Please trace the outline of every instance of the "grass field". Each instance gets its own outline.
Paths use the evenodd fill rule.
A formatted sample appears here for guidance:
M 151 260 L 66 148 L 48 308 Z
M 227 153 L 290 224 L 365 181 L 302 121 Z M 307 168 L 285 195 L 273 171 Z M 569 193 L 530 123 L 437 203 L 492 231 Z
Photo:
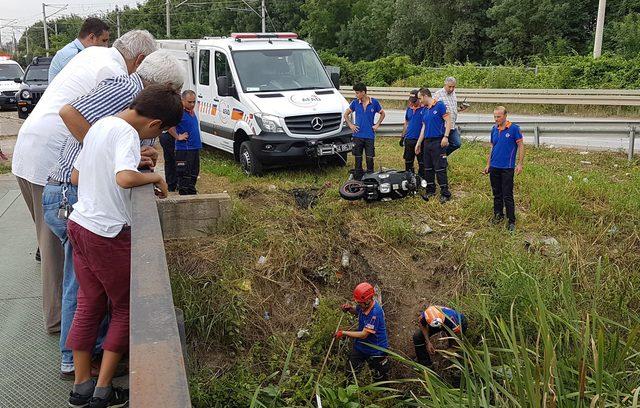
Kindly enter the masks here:
M 316 383 L 325 407 L 385 406 L 617 406 L 637 406 L 640 382 L 640 235 L 640 170 L 620 154 L 527 148 L 524 173 L 516 178 L 517 232 L 509 235 L 504 226 L 490 226 L 492 202 L 488 178 L 482 174 L 488 146 L 469 142 L 450 157 L 449 177 L 454 199 L 445 205 L 415 197 L 397 201 L 370 204 L 342 201 L 337 190 L 348 169 L 335 167 L 274 170 L 261 177 L 246 177 L 228 154 L 203 152 L 200 193 L 227 191 L 233 198 L 232 218 L 202 239 L 168 242 L 167 247 L 176 304 L 184 310 L 189 343 L 191 392 L 195 407 L 315 406 Z M 356 385 L 346 385 L 343 365 L 350 343 L 343 341 L 334 345 L 321 379 L 318 375 L 340 316 L 338 305 L 349 299 L 353 285 L 365 279 L 380 287 L 393 358 L 393 383 L 371 387 L 367 369 Z M 427 301 L 453 306 L 468 315 L 470 332 L 456 353 L 441 350 L 432 371 L 414 366 L 411 339 L 418 313 Z M 377 140 L 377 166 L 400 168 L 403 161 L 396 137 Z M 294 196 L 316 197 L 312 208 L 300 208 Z M 419 232 L 425 223 L 434 231 L 425 235 Z M 340 265 L 344 253 L 351 258 L 347 267 Z M 357 323 L 344 317 L 342 328 Z M 554 238 L 558 244 L 541 242 L 545 238 Z

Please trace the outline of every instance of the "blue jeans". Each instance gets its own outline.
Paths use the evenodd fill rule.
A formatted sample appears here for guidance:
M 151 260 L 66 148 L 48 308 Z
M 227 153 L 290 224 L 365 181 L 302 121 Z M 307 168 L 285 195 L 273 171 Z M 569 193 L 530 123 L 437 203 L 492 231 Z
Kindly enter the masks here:
M 66 372 L 74 371 L 74 367 L 72 351 L 66 347 L 66 341 L 74 316 L 77 304 L 77 297 L 78 283 L 76 279 L 73 263 L 72 247 L 67 234 L 67 219 L 58 217 L 59 208 L 63 200 L 63 190 L 66 189 L 66 195 L 69 205 L 74 205 L 77 201 L 77 187 L 70 184 L 63 186 L 59 186 L 48 184 L 44 187 L 42 198 L 43 212 L 44 221 L 50 229 L 61 241 L 64 248 L 64 267 L 62 289 L 60 348 L 62 354 L 61 371 Z M 97 345 L 98 350 L 102 343 L 104 330 L 101 330 Z
M 453 127 L 450 132 L 448 142 L 449 140 L 449 145 L 447 146 L 446 151 L 447 156 L 451 155 L 454 151 L 461 147 L 461 138 L 460 133 L 457 127 Z

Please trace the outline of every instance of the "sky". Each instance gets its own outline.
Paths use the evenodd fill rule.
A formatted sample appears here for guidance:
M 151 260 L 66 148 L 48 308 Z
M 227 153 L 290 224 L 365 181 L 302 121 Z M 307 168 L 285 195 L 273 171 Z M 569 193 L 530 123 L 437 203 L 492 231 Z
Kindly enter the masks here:
M 41 21 L 42 17 L 42 0 L 0 0 L 0 32 L 2 36 L 2 42 L 5 42 L 12 38 L 14 31 L 17 39 L 27 27 L 37 21 Z M 143 4 L 144 0 L 49 0 L 45 3 L 52 6 L 46 6 L 47 16 L 51 15 L 61 8 L 60 6 L 68 5 L 66 9 L 60 11 L 59 15 L 78 14 L 76 15 L 85 16 L 102 11 L 113 10 L 117 4 L 120 8 L 125 5 L 134 6 L 139 2 Z M 15 27 L 5 27 L 10 25 Z

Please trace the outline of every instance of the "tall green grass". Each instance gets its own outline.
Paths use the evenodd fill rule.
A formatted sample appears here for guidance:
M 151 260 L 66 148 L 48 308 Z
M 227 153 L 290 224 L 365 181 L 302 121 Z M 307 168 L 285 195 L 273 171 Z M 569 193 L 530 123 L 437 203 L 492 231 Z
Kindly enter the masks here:
M 191 348 L 191 391 L 195 407 L 278 407 L 315 406 L 316 383 L 324 407 L 467 406 L 636 406 L 640 375 L 638 371 L 640 287 L 639 258 L 640 171 L 621 154 L 591 152 L 587 157 L 566 149 L 527 148 L 524 173 L 516 177 L 517 233 L 509 234 L 504 227 L 489 225 L 492 202 L 488 178 L 480 174 L 486 160 L 487 145 L 467 141 L 451 158 L 449 175 L 454 199 L 445 205 L 415 197 L 386 203 L 348 203 L 338 197 L 337 188 L 346 175 L 345 168 L 275 170 L 260 178 L 245 177 L 229 155 L 203 152 L 202 192 L 226 190 L 234 197 L 232 217 L 201 240 L 169 242 L 168 255 L 176 304 L 185 311 L 187 334 Z M 349 295 L 354 279 L 379 279 L 390 323 L 395 324 L 392 343 L 402 379 L 386 384 L 371 385 L 366 369 L 356 384 L 346 385 L 343 367 L 349 341 L 335 345 L 321 379 L 317 377 L 339 318 L 338 306 Z M 409 362 L 411 327 L 398 327 L 399 320 L 412 318 L 412 311 L 401 306 L 422 297 L 430 301 L 443 302 L 464 312 L 470 320 L 469 332 L 457 351 L 447 356 L 450 368 L 437 374 Z M 376 165 L 400 169 L 404 163 L 395 137 L 377 139 Z M 321 192 L 317 205 L 310 209 L 297 209 L 290 191 L 294 188 L 314 188 Z M 345 248 L 351 252 L 353 269 L 341 271 L 340 259 Z M 553 252 L 536 242 L 543 237 L 555 237 L 560 244 Z M 435 230 L 424 236 L 415 232 L 423 222 Z M 308 283 L 318 273 L 326 274 L 326 283 Z M 292 342 L 300 328 L 307 329 L 309 334 Z M 417 369 L 413 375 L 402 369 L 403 364 Z M 316 295 L 321 299 L 319 309 L 311 306 Z M 267 264 L 260 266 L 256 260 L 266 254 Z M 270 311 L 271 320 L 264 319 L 264 311 Z
M 558 289 L 560 302 L 551 310 L 541 295 L 541 285 L 534 277 L 520 271 L 524 278 L 521 282 L 527 295 L 518 309 L 513 303 L 507 316 L 498 316 L 487 302 L 480 302 L 475 314 L 479 320 L 472 321 L 473 325 L 483 328 L 479 341 L 456 338 L 456 347 L 439 351 L 449 362 L 448 377 L 456 379 L 454 385 L 446 381 L 438 374 L 393 351 L 389 354 L 399 362 L 413 368 L 415 377 L 370 385 L 321 383 L 319 397 L 325 407 L 419 406 L 439 408 L 462 407 L 640 407 L 640 321 L 635 319 L 620 323 L 598 313 L 595 308 L 580 314 L 572 289 L 573 283 L 567 275 Z M 264 382 L 280 377 L 277 383 L 259 385 L 252 394 L 251 406 L 269 407 L 290 406 L 314 406 L 315 402 L 293 401 L 283 398 L 286 387 L 281 372 L 276 372 Z M 282 372 L 287 372 L 293 348 L 293 343 L 288 352 Z M 313 394 L 313 380 L 306 384 L 307 391 Z M 527 327 L 536 327 L 533 332 L 528 332 Z

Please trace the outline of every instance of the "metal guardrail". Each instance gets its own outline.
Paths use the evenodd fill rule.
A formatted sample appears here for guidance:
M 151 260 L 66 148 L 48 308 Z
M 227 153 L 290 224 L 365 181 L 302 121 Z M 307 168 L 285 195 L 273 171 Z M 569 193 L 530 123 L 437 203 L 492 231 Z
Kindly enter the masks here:
M 130 297 L 130 407 L 135 408 L 159 407 L 174 408 L 186 408 L 191 407 L 190 397 L 182 348 L 178 329 L 158 212 L 152 186 L 148 185 L 132 189 L 132 247 Z
M 554 138 L 572 136 L 579 136 L 607 138 L 615 137 L 628 138 L 628 145 L 627 152 L 629 161 L 633 160 L 634 154 L 636 133 L 640 130 L 640 121 L 592 121 L 528 120 L 518 120 L 517 122 L 524 134 L 533 135 L 534 145 L 540 146 L 540 138 Z M 457 123 L 462 136 L 488 136 L 494 123 L 485 121 L 461 121 Z M 393 123 L 383 122 L 377 133 L 385 136 L 400 135 L 403 127 L 402 123 Z
M 460 101 L 466 98 L 467 102 L 478 103 L 530 104 L 581 105 L 628 106 L 640 106 L 640 90 L 583 89 L 484 89 L 456 88 L 456 94 Z M 410 91 L 416 88 L 404 87 L 368 87 L 368 94 L 373 97 L 384 100 L 406 100 Z M 345 97 L 350 98 L 355 97 L 350 86 L 341 86 L 340 91 Z M 441 88 L 431 88 L 433 93 Z

